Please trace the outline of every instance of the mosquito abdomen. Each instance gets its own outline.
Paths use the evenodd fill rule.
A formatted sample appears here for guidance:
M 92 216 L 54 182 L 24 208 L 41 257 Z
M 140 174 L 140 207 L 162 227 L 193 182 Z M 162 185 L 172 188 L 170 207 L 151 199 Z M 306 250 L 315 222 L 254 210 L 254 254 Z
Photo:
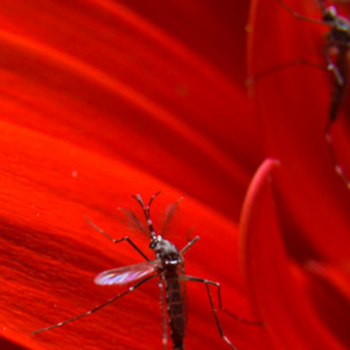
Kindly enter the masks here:
M 183 350 L 184 348 L 183 340 L 185 336 L 185 317 L 182 296 L 179 278 L 178 272 L 174 271 L 164 271 L 164 278 L 166 294 L 167 310 L 169 317 L 170 335 L 173 342 L 173 350 Z

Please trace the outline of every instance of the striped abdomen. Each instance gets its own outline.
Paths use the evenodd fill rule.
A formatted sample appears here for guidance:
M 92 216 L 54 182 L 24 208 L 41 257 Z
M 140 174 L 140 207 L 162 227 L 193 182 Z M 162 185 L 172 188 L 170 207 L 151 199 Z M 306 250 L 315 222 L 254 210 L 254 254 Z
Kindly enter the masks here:
M 186 297 L 183 292 L 184 288 L 180 283 L 180 277 L 175 266 L 171 269 L 163 273 L 166 294 L 167 310 L 169 318 L 170 333 L 173 343 L 173 350 L 183 350 L 184 348 L 183 340 L 185 336 L 186 321 L 187 315 L 187 311 L 185 308 L 186 300 L 182 300 Z

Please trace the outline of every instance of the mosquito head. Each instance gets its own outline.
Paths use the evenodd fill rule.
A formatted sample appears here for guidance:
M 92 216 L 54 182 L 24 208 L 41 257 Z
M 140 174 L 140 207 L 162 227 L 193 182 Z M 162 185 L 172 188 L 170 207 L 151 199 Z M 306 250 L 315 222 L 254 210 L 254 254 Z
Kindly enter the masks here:
M 151 239 L 151 241 L 149 247 L 153 250 L 155 250 L 158 245 L 159 247 L 160 242 L 164 241 L 163 240 L 162 236 L 158 235 L 159 236 L 154 235 Z
M 338 16 L 336 9 L 334 6 L 328 6 L 330 7 L 325 7 L 322 12 L 323 12 L 323 18 L 324 22 L 330 23 L 334 23 L 336 20 Z

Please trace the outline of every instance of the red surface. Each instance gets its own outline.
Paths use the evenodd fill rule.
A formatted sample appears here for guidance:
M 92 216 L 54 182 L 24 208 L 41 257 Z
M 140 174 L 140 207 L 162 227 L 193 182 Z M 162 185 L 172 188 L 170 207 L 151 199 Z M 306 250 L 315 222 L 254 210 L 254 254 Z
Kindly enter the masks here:
M 116 239 L 128 234 L 147 252 L 148 238 L 130 231 L 117 217 L 116 207 L 136 208 L 131 194 L 139 192 L 147 199 L 154 191 L 164 190 L 152 208 L 155 221 L 164 207 L 181 196 L 185 196 L 175 227 L 166 236 L 181 247 L 186 244 L 186 234 L 192 228 L 202 238 L 186 255 L 186 269 L 189 274 L 221 282 L 225 307 L 246 317 L 251 314 L 239 273 L 237 221 L 247 185 L 262 156 L 251 141 L 256 139 L 255 128 L 244 88 L 245 44 L 244 25 L 247 19 L 248 3 L 242 3 L 238 8 L 230 1 L 199 1 L 187 6 L 173 0 L 159 6 L 159 1 L 126 2 L 112 1 L 2 1 L 0 15 L 0 180 L 1 187 L 0 226 L 1 292 L 0 323 L 4 341 L 0 349 L 24 348 L 33 349 L 140 349 L 161 348 L 161 316 L 158 285 L 151 282 L 105 309 L 66 326 L 33 336 L 30 332 L 74 316 L 88 310 L 121 292 L 120 288 L 99 287 L 92 280 L 101 271 L 138 262 L 142 259 L 126 243 L 115 246 L 86 223 L 87 216 Z M 186 348 L 212 349 L 226 346 L 217 331 L 204 285 L 194 284 L 188 285 L 189 319 Z M 253 348 L 257 340 L 250 335 L 261 332 L 241 324 L 220 313 L 224 332 L 240 350 Z
M 141 212 L 131 194 L 140 193 L 145 200 L 159 189 L 163 191 L 151 207 L 155 225 L 168 204 L 183 196 L 184 200 L 166 237 L 180 248 L 186 244 L 186 236 L 198 234 L 201 238 L 185 256 L 187 274 L 221 282 L 224 307 L 242 317 L 265 322 L 265 327 L 254 327 L 238 322 L 219 311 L 219 316 L 224 332 L 238 350 L 293 349 L 341 350 L 350 347 L 347 329 L 349 311 L 349 219 L 350 193 L 333 171 L 323 136 L 331 87 L 328 72 L 297 66 L 266 75 L 253 86 L 255 94 L 248 99 L 243 84 L 247 60 L 249 77 L 301 56 L 323 65 L 322 44 L 326 28 L 298 21 L 274 0 L 234 1 L 160 1 L 75 0 L 68 2 L 49 0 L 2 0 L 0 15 L 0 238 L 1 294 L 0 313 L 0 349 L 107 349 L 161 349 L 162 325 L 158 285 L 154 281 L 94 314 L 67 325 L 33 336 L 33 331 L 65 320 L 87 311 L 124 291 L 118 287 L 100 287 L 92 281 L 102 271 L 139 262 L 143 259 L 126 243 L 114 245 L 85 222 L 86 216 L 113 237 L 118 239 L 128 234 L 148 254 L 148 237 L 129 229 L 118 213 L 117 206 Z M 188 282 L 189 316 L 185 349 L 228 349 L 217 330 L 204 285 Z M 334 126 L 335 150 L 346 169 L 349 146 L 346 119 L 348 108 L 344 103 L 338 123 Z M 317 3 L 292 1 L 287 3 L 297 11 L 319 18 Z M 248 189 L 249 183 L 262 160 L 270 155 L 279 160 L 278 170 L 272 160 L 265 161 Z M 247 57 L 245 44 L 249 5 L 251 5 Z
M 233 211 L 237 219 L 244 194 L 244 189 L 261 157 L 256 153 L 254 144 L 244 136 L 255 132 L 243 85 L 243 78 L 232 78 L 233 73 L 211 63 L 212 58 L 201 55 L 191 43 L 183 40 L 184 22 L 177 22 L 182 34 L 179 39 L 171 34 L 174 30 L 172 22 L 168 21 L 170 29 L 148 18 L 147 7 L 139 9 L 140 14 L 116 1 L 74 1 L 66 5 L 53 1 L 9 1 L 3 3 L 0 36 L 3 83 L 1 91 L 3 119 L 109 156 L 122 158 L 124 162 L 150 173 L 164 181 L 171 183 L 231 216 Z M 188 13 L 187 32 L 196 33 L 198 42 L 207 43 L 206 33 L 211 35 L 216 23 L 233 41 L 237 41 L 239 55 L 230 57 L 233 66 L 238 67 L 242 76 L 244 61 L 243 30 L 237 32 L 235 24 L 228 28 L 221 28 L 220 7 L 214 17 L 207 7 L 215 7 L 215 1 L 209 1 L 197 10 L 202 16 L 192 12 Z M 212 41 L 208 49 L 219 59 L 227 56 L 231 51 Z M 179 6 L 178 12 L 186 14 L 186 7 Z M 239 10 L 247 13 L 248 3 Z M 171 15 L 164 7 L 164 18 Z M 155 17 L 150 4 L 148 11 Z M 212 23 L 210 27 L 205 26 L 206 20 Z M 223 8 L 223 15 L 227 17 L 227 11 Z M 163 16 L 160 7 L 158 17 Z

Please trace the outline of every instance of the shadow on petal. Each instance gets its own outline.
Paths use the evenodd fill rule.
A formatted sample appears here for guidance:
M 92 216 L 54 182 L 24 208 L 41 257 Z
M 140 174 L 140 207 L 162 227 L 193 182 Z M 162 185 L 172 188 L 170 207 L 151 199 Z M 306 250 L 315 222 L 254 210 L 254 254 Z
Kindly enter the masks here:
M 308 272 L 305 279 L 305 289 L 308 293 L 319 315 L 337 337 L 349 348 L 350 346 L 350 335 L 348 329 L 348 322 L 350 310 L 350 287 L 349 282 L 350 278 L 349 271 L 349 265 L 345 264 L 341 266 L 314 261 L 310 261 L 305 265 Z

